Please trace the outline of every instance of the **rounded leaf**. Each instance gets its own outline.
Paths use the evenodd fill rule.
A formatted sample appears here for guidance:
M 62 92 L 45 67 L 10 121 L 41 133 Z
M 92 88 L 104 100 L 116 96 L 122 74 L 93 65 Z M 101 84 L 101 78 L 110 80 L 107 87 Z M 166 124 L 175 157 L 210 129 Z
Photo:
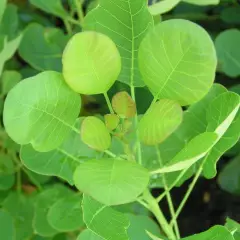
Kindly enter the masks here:
M 217 63 L 217 58 L 213 42 L 207 32 L 201 27 L 196 24 L 186 20 L 175 19 L 162 22 L 151 31 L 150 31 L 141 44 L 139 52 L 139 65 L 143 78 L 143 79 L 155 97 L 160 98 L 165 98 L 178 101 L 182 105 L 188 105 L 198 101 L 208 92 L 212 85 L 214 80 Z
M 14 220 L 10 214 L 2 209 L 0 211 L 0 226 L 1 238 L 5 240 L 12 240 L 16 239 L 15 235 L 16 235 L 15 231 Z
M 89 195 L 98 201 L 106 205 L 115 205 L 128 203 L 134 201 L 146 188 L 148 184 L 149 180 L 149 174 L 147 170 L 138 164 L 122 160 L 116 159 L 102 159 L 100 160 L 91 160 L 84 163 L 79 166 L 76 170 L 74 174 L 74 181 L 77 188 L 81 191 Z
M 84 226 L 82 214 L 82 210 L 81 206 L 82 198 L 83 197 L 78 194 L 76 194 L 59 200 L 51 206 L 49 210 L 47 215 L 47 219 L 51 226 L 61 232 L 65 232 L 74 231 L 79 229 Z
M 144 144 L 149 145 L 154 145 L 158 144 L 162 142 L 171 134 L 176 130 L 182 121 L 183 116 L 183 112 L 181 106 L 177 102 L 172 100 L 162 99 L 151 106 L 142 118 L 139 123 L 139 135 L 140 139 Z
M 82 141 L 90 147 L 96 150 L 100 151 L 104 151 L 106 150 L 110 147 L 111 143 L 111 137 L 108 130 L 103 122 L 99 119 L 95 117 L 91 116 L 90 117 L 86 117 L 83 121 L 81 127 L 81 135 Z
M 63 56 L 63 74 L 66 81 L 69 86 L 75 91 L 82 94 L 86 94 L 90 95 L 103 93 L 108 91 L 108 90 L 113 84 L 116 80 L 121 70 L 121 58 L 116 46 L 112 40 L 108 37 L 100 33 L 89 31 L 90 32 L 85 32 L 74 35 L 67 45 L 64 51 Z
M 41 152 L 46 152 L 54 149 L 60 146 L 71 130 L 79 114 L 81 102 L 80 96 L 71 90 L 65 83 L 61 74 L 53 71 L 47 71 L 22 81 L 11 90 L 7 96 L 4 107 L 3 117 L 5 128 L 9 136 L 17 143 L 23 145 L 31 143 L 34 149 Z
M 215 41 L 215 44 L 219 61 L 219 64 L 222 71 L 227 75 L 231 77 L 235 77 L 240 76 L 240 62 L 239 64 L 240 58 L 240 51 L 239 47 L 240 35 L 240 31 L 237 29 L 230 29 L 220 33 L 217 37 Z M 239 20 L 239 15 L 238 18 Z
M 119 124 L 120 120 L 118 116 L 115 114 L 107 114 L 104 116 L 106 127 L 111 131 L 115 129 L 116 129 Z
M 112 105 L 115 112 L 122 118 L 129 118 L 135 116 L 136 112 L 136 105 L 132 98 L 130 96 L 127 92 L 123 91 L 124 92 L 120 92 L 115 95 L 114 96 L 112 100 Z

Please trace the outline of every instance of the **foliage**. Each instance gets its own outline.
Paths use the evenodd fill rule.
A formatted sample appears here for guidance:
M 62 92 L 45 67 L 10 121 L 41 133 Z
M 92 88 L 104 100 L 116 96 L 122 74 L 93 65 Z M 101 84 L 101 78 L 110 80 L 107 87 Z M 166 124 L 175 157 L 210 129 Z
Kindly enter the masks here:
M 181 238 L 177 220 L 199 177 L 210 179 L 218 174 L 217 164 L 223 155 L 231 156 L 229 163 L 219 170 L 218 183 L 222 189 L 236 195 L 240 194 L 239 172 L 240 104 L 240 84 L 228 89 L 223 86 L 234 85 L 240 74 L 240 36 L 239 5 L 233 0 L 173 0 L 151 1 L 147 5 L 147 0 L 94 0 L 90 1 L 78 0 L 31 0 L 27 3 L 11 4 L 4 0 L 0 0 L 0 101 L 2 121 L 0 128 L 0 229 L 1 237 L 7 240 L 173 240 L 186 240 L 240 240 L 240 225 L 228 217 L 224 226 L 216 225 L 201 233 Z M 183 199 L 176 210 L 171 195 L 171 189 L 182 186 L 190 177 L 194 177 Z M 166 196 L 171 216 L 170 223 L 158 203 Z M 99 115 L 89 111 L 87 104 L 93 99 L 100 104 Z M 220 23 L 223 29 L 208 30 L 201 21 Z M 162 193 L 155 198 L 151 192 L 155 188 L 162 188 Z M 219 84 L 220 76 L 227 80 Z M 196 13 L 190 11 L 195 4 Z

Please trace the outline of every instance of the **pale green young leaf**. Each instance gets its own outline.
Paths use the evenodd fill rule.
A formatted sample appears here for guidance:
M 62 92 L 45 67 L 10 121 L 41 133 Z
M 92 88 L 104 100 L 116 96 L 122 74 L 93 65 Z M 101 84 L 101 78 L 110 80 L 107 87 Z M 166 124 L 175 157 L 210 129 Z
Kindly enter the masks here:
M 98 201 L 106 205 L 116 205 L 128 203 L 134 201 L 146 188 L 148 184 L 149 180 L 149 174 L 147 170 L 139 165 L 135 163 L 130 162 L 118 159 L 109 159 L 90 160 L 80 165 L 76 170 L 74 174 L 74 181 L 77 188 L 81 191 L 89 195 Z
M 149 29 L 151 29 L 153 25 L 153 19 L 148 10 L 147 4 L 147 0 L 132 0 L 122 1 L 100 0 L 98 6 L 87 14 L 84 23 L 84 30 L 91 30 L 103 33 L 111 38 L 117 46 L 122 59 L 122 70 L 118 79 L 120 81 L 132 86 L 144 86 L 138 67 L 138 50 L 141 42 L 145 36 Z
M 0 76 L 1 76 L 5 62 L 11 58 L 14 54 L 19 46 L 20 43 L 22 38 L 22 35 L 19 35 L 18 37 L 8 42 L 6 36 L 3 41 L 3 49 L 0 48 Z
M 45 175 L 50 176 L 57 176 L 65 180 L 70 184 L 73 185 L 73 174 L 78 165 L 83 162 L 89 158 L 91 159 L 97 156 L 96 150 L 91 149 L 82 142 L 80 136 L 77 132 L 72 130 L 71 132 L 61 146 L 54 150 L 46 153 L 40 152 L 36 152 L 31 145 L 25 145 L 21 147 L 20 156 L 22 162 L 26 167 L 34 172 Z M 83 118 L 81 118 L 76 120 L 75 127 L 76 129 L 80 129 L 80 125 Z
M 53 28 L 45 28 L 39 24 L 33 23 L 28 25 L 26 29 L 21 43 L 19 49 L 19 53 L 21 57 L 25 61 L 29 64 L 34 68 L 40 71 L 51 70 L 62 72 L 62 65 L 61 60 L 63 51 L 66 43 L 67 43 L 68 37 L 65 36 L 61 30 Z M 53 33 L 57 36 L 53 40 L 52 34 Z
M 240 170 L 239 172 L 240 166 L 240 156 L 238 156 L 233 159 L 227 164 L 224 167 L 220 172 L 219 176 L 218 177 L 218 183 L 222 189 L 232 194 L 240 195 Z
M 113 110 L 122 118 L 130 118 L 135 116 L 136 112 L 136 104 L 131 97 L 126 91 L 123 91 L 119 92 L 113 96 L 112 103 Z
M 158 15 L 171 11 L 175 6 L 181 2 L 181 0 L 164 0 L 159 2 L 158 2 L 150 6 L 149 5 L 149 9 L 150 13 L 154 16 L 154 15 Z
M 170 163 L 163 167 L 158 170 L 156 170 L 152 172 L 153 174 L 158 173 L 163 173 L 179 171 L 188 168 L 201 159 L 207 155 L 208 153 L 216 143 L 218 139 L 218 135 L 216 133 L 212 132 L 206 132 L 204 133 L 199 135 L 194 138 L 174 157 Z
M 220 0 L 183 0 L 181 1 L 186 2 L 192 4 L 201 6 L 210 5 L 216 5 L 220 3 Z
M 117 116 L 119 115 L 113 114 L 107 114 L 105 115 L 104 116 L 105 124 L 108 130 L 112 131 L 113 130 L 117 128 L 119 124 L 120 120 L 121 119 Z
M 202 233 L 191 236 L 190 237 L 182 238 L 182 240 L 214 240 L 234 240 L 234 238 L 230 232 L 224 227 L 223 226 L 219 226 L 217 225 Z
M 240 31 L 237 29 L 230 29 L 220 33 L 217 37 L 215 41 L 215 44 L 217 52 L 220 68 L 225 74 L 231 77 L 236 77 L 240 75 L 240 51 L 239 47 L 240 37 Z
M 52 205 L 59 200 L 64 198 L 71 194 L 72 193 L 70 189 L 62 185 L 57 185 L 49 189 L 47 189 L 41 192 L 37 197 L 35 204 L 35 211 L 33 220 L 32 224 L 34 229 L 34 232 L 40 236 L 49 237 L 56 235 L 59 231 L 51 226 L 47 218 L 47 213 Z
M 141 119 L 138 127 L 140 140 L 147 145 L 154 145 L 158 144 L 162 142 L 178 128 L 182 121 L 183 116 L 183 112 L 181 106 L 177 102 L 172 100 L 163 99 L 151 105 L 149 109 Z
M 240 240 L 240 224 L 237 222 L 229 218 L 226 219 L 225 227 L 231 232 L 234 237 L 234 240 Z
M 61 0 L 48 0 L 50 1 L 42 0 L 30 0 L 30 3 L 36 7 L 46 12 L 54 15 L 61 18 L 65 19 L 70 16 L 64 8 Z
M 148 232 L 150 232 L 155 235 L 159 235 L 160 234 L 160 230 L 158 226 L 150 217 L 138 215 L 129 214 L 127 215 L 130 221 L 130 225 L 127 231 L 128 232 L 129 240 L 149 240 L 151 239 L 147 233 Z
M 69 86 L 75 91 L 82 94 L 92 95 L 95 94 L 106 93 L 114 83 L 117 79 L 121 70 L 121 58 L 118 50 L 116 46 L 112 40 L 108 36 L 92 31 L 87 32 L 79 33 L 73 36 L 68 43 L 64 51 L 62 60 L 63 64 L 63 74 L 66 81 Z
M 15 228 L 13 219 L 11 215 L 7 212 L 1 209 L 0 210 L 0 228 L 1 238 L 5 240 L 14 240 L 15 238 Z
M 92 231 L 88 229 L 87 229 L 82 232 L 80 234 L 77 239 L 78 240 L 104 240 L 103 238 L 96 234 Z
M 16 142 L 23 145 L 31 143 L 34 149 L 38 151 L 45 152 L 50 151 L 60 146 L 70 132 L 80 111 L 81 100 L 79 96 L 70 89 L 66 84 L 61 74 L 56 72 L 47 71 L 30 78 L 23 80 L 10 91 L 6 99 L 4 107 L 4 122 L 5 128 L 9 136 Z
M 8 93 L 13 87 L 19 83 L 22 78 L 21 74 L 19 72 L 15 71 L 4 71 L 2 74 L 1 78 L 0 76 L 1 81 L 2 89 L 1 91 L 4 95 Z
M 175 100 L 181 105 L 189 105 L 195 103 L 205 96 L 213 84 L 217 63 L 217 58 L 213 42 L 207 32 L 201 27 L 196 24 L 186 20 L 175 19 L 162 22 L 147 34 L 146 38 L 142 41 L 139 52 L 139 64 L 143 79 L 156 99 L 163 98 Z
M 8 196 L 4 201 L 2 205 L 4 210 L 6 210 L 12 217 L 14 222 L 15 232 L 15 236 L 14 240 L 18 240 L 29 239 L 33 234 L 33 229 L 32 225 L 34 209 L 33 204 L 33 198 L 22 194 L 18 194 L 17 192 L 11 192 Z
M 99 236 L 106 240 L 129 240 L 128 233 L 127 235 L 127 230 L 130 224 L 128 217 L 124 214 L 117 211 L 108 206 L 102 204 L 96 201 L 90 197 L 84 194 L 82 205 L 83 211 L 83 215 L 84 221 L 89 229 Z
M 86 117 L 83 121 L 81 127 L 81 138 L 83 142 L 91 148 L 100 151 L 104 151 L 106 150 L 110 147 L 111 143 L 111 137 L 109 132 L 105 125 L 101 120 L 96 117 L 92 116 L 88 117 Z
M 4 13 L 7 3 L 7 0 L 1 0 L 0 3 L 0 22 L 1 24 L 2 17 Z
M 82 214 L 82 210 L 81 206 L 82 198 L 81 194 L 74 194 L 67 197 L 59 200 L 52 205 L 49 210 L 47 215 L 47 219 L 51 226 L 61 232 L 68 232 L 77 230 L 83 227 L 84 226 Z

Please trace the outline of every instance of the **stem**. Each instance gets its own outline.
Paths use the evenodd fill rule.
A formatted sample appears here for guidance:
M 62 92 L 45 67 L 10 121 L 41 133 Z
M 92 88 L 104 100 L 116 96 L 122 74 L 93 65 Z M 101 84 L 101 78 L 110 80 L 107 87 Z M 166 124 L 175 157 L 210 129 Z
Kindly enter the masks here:
M 136 110 L 136 114 L 134 118 L 135 126 L 136 130 L 137 142 L 137 146 L 138 162 L 141 166 L 142 164 L 142 156 L 141 143 L 139 139 L 138 121 L 138 115 Z M 131 85 L 131 95 L 134 102 L 136 103 L 135 90 L 134 86 Z
M 79 0 L 75 0 L 75 4 L 77 9 L 78 18 L 80 22 L 81 24 L 84 18 L 84 15 L 81 2 Z
M 103 151 L 108 155 L 114 158 L 118 157 L 117 156 L 117 155 L 108 150 Z
M 157 199 L 158 204 L 167 194 L 167 192 L 169 192 L 174 188 L 181 178 L 182 178 L 189 168 L 185 169 L 184 169 L 177 178 L 172 185 L 165 190 Z
M 162 178 L 165 191 L 166 191 L 166 195 L 168 204 L 172 219 L 175 219 L 175 211 L 172 199 L 169 191 L 167 191 L 168 189 L 167 182 L 165 176 L 165 174 L 162 174 Z M 178 239 L 180 239 L 180 234 L 178 225 L 176 219 L 173 223 L 175 231 L 177 238 Z M 156 144 L 156 149 L 158 160 L 160 164 L 160 166 L 164 165 L 162 163 L 161 154 L 160 156 L 160 151 L 157 145 Z
M 207 154 L 204 159 L 199 168 L 192 182 L 189 186 L 188 190 L 185 195 L 176 212 L 175 216 L 172 220 L 170 224 L 172 226 L 174 222 L 177 219 L 185 205 L 191 193 L 192 192 L 194 187 L 195 187 L 196 183 L 200 176 L 202 172 L 203 168 L 204 165 L 208 157 L 208 154 Z
M 76 20 L 71 17 L 70 17 L 66 19 L 68 21 L 72 23 L 72 24 L 79 25 L 81 28 L 81 23 L 80 22 Z
M 113 109 L 109 98 L 107 92 L 102 94 L 104 95 L 104 96 L 108 106 L 109 110 L 111 114 L 114 114 L 114 110 Z
M 176 240 L 175 234 L 174 233 L 172 229 L 168 223 L 161 210 L 158 205 L 157 201 L 154 198 L 149 191 L 148 189 L 144 194 L 144 198 L 145 200 L 148 204 L 149 210 L 153 213 L 160 225 L 161 225 L 162 229 L 170 240 Z
M 18 194 L 21 194 L 21 188 L 22 190 L 21 181 L 21 169 L 19 169 L 19 171 L 17 173 L 17 190 Z
M 71 25 L 68 21 L 67 19 L 63 19 L 64 24 L 68 34 L 72 34 L 72 30 Z

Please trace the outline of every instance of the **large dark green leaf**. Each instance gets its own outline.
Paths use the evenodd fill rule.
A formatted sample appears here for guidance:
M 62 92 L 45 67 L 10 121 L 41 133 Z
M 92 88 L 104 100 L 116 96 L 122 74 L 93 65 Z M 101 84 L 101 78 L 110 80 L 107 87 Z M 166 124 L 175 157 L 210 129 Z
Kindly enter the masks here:
M 44 152 L 38 152 L 30 145 L 26 145 L 21 147 L 20 155 L 22 163 L 28 168 L 33 171 L 40 174 L 51 176 L 57 176 L 69 182 L 69 184 L 73 185 L 73 174 L 77 167 L 81 163 L 86 159 L 91 158 L 89 159 L 95 158 L 98 154 L 92 149 L 87 146 L 81 141 L 80 134 L 74 131 L 71 131 L 67 138 L 60 147 L 52 151 L 43 153 Z M 78 119 L 75 124 L 75 129 L 80 129 L 80 126 L 82 119 Z
M 4 107 L 4 122 L 5 128 L 9 136 L 16 142 L 23 145 L 31 143 L 34 149 L 43 152 L 50 151 L 60 146 L 70 132 L 79 114 L 81 103 L 80 96 L 71 90 L 66 84 L 61 74 L 56 72 L 48 71 L 49 72 L 44 72 L 34 77 L 23 80 L 10 91 L 6 99 Z
M 80 165 L 76 170 L 74 174 L 74 181 L 77 188 L 81 191 L 93 197 L 93 198 L 106 205 L 116 205 L 128 203 L 134 201 L 147 187 L 149 180 L 149 175 L 148 171 L 138 164 L 129 162 L 124 160 L 107 158 L 106 159 L 90 160 Z
M 106 240 L 129 240 L 127 233 L 127 230 L 130 224 L 128 217 L 126 215 L 115 210 L 94 200 L 90 197 L 84 195 L 83 200 L 83 211 L 84 221 L 89 229 Z
M 63 50 L 68 39 L 61 30 L 54 28 L 45 28 L 38 24 L 34 23 L 27 26 L 21 44 L 19 48 L 19 53 L 22 58 L 29 64 L 34 68 L 40 71 L 51 70 L 57 71 L 61 72 L 62 68 L 61 58 L 62 56 Z
M 139 46 L 142 40 L 145 36 L 148 31 L 153 25 L 153 20 L 151 15 L 148 11 L 147 4 L 147 0 L 129 0 L 123 1 L 101 0 L 96 8 L 89 12 L 84 22 L 84 30 L 92 30 L 100 32 L 110 37 L 114 41 L 118 48 L 122 58 L 122 71 L 118 79 L 120 81 L 132 86 L 144 86 L 138 67 L 138 52 Z

